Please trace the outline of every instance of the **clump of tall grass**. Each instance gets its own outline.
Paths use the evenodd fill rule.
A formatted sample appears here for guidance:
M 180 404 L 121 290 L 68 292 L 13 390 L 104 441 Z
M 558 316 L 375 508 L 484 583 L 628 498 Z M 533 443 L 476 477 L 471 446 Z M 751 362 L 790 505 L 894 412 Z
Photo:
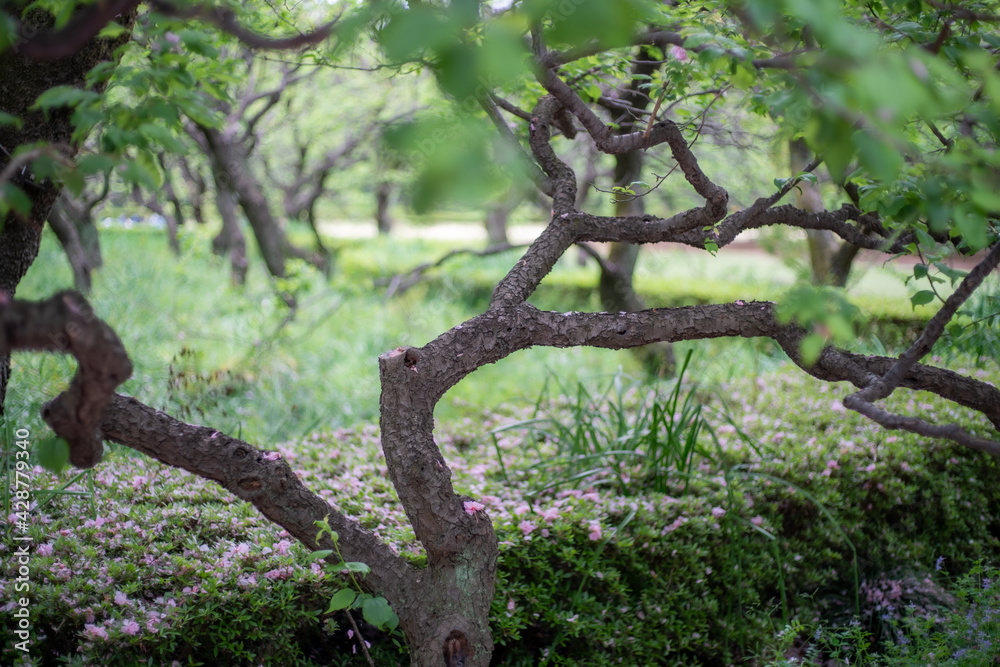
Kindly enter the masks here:
M 702 405 L 696 397 L 696 386 L 683 381 L 693 353 L 689 349 L 676 380 L 667 386 L 631 381 L 619 370 L 603 390 L 591 391 L 583 381 L 569 387 L 554 376 L 549 378 L 535 403 L 532 417 L 490 431 L 496 451 L 500 454 L 497 436 L 504 431 L 524 431 L 524 442 L 539 448 L 538 462 L 524 469 L 528 475 L 536 474 L 541 481 L 537 493 L 567 485 L 612 485 L 621 496 L 643 491 L 666 492 L 681 481 L 686 487 L 696 455 L 703 452 L 699 447 L 699 437 L 706 426 Z M 550 398 L 549 391 L 554 385 L 560 398 Z M 549 444 L 548 451 L 541 451 L 542 444 Z

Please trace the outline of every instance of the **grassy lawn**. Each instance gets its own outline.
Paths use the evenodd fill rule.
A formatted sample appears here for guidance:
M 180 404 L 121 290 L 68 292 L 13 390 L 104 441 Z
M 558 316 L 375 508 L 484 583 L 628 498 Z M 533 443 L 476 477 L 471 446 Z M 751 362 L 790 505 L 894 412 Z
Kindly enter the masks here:
M 788 364 L 772 343 L 756 341 L 710 341 L 677 345 L 679 360 L 692 353 L 683 384 L 646 379 L 632 355 L 602 350 L 530 350 L 477 372 L 451 391 L 439 405 L 440 441 L 461 492 L 483 500 L 502 542 L 494 615 L 495 664 L 649 664 L 694 665 L 870 664 L 988 664 L 998 643 L 996 570 L 1000 548 L 1000 497 L 993 458 L 884 431 L 842 408 L 847 386 L 820 384 Z M 282 286 L 300 301 L 293 319 L 257 263 L 246 287 L 231 287 L 226 262 L 209 254 L 205 234 L 188 234 L 180 260 L 169 255 L 162 231 L 108 229 L 102 237 L 107 265 L 97 273 L 92 303 L 123 339 L 137 369 L 122 391 L 187 421 L 206 424 L 282 453 L 312 489 L 417 562 L 424 558 L 389 485 L 378 441 L 378 355 L 403 344 L 419 345 L 485 308 L 493 284 L 517 257 L 512 253 L 481 259 L 459 258 L 401 297 L 387 301 L 372 280 L 440 255 L 441 242 L 382 239 L 342 242 L 332 277 L 298 266 Z M 307 550 L 213 484 L 116 447 L 93 473 L 53 475 L 35 466 L 34 559 L 38 664 L 362 664 L 344 618 L 323 611 L 340 578 L 307 561 Z M 795 273 L 763 255 L 733 257 L 682 252 L 647 253 L 638 271 L 638 287 L 652 304 L 777 297 L 791 282 Z M 44 435 L 39 406 L 58 392 L 72 375 L 72 364 L 59 356 L 17 354 L 6 425 Z M 533 300 L 539 307 L 581 310 L 595 305 L 588 291 L 597 274 L 569 259 L 562 261 Z M 38 299 L 70 284 L 71 275 L 59 247 L 49 235 L 17 296 Z M 889 405 L 934 419 L 958 421 L 985 435 L 992 433 L 983 419 L 920 393 L 898 393 Z M 889 268 L 869 267 L 849 294 L 860 302 L 878 305 L 907 290 Z M 381 665 L 405 662 L 392 638 L 363 627 Z M 997 384 L 998 371 L 956 354 L 955 367 Z M 6 559 L 0 590 L 13 582 L 12 559 Z M 0 662 L 11 665 L 16 655 L 6 645 Z

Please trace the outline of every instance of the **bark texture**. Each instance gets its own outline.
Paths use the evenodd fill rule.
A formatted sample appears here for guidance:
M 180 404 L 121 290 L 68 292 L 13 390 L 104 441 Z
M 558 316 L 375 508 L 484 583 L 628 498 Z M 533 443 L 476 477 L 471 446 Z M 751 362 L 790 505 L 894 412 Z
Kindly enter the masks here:
M 98 63 L 110 61 L 115 58 L 115 50 L 129 40 L 137 11 L 133 8 L 114 19 L 128 29 L 115 39 L 91 39 L 77 52 L 67 57 L 39 62 L 12 48 L 0 53 L 0 110 L 21 119 L 22 125 L 0 125 L 0 172 L 9 164 L 12 155 L 21 145 L 43 143 L 59 146 L 64 153 L 71 155 L 78 149 L 71 142 L 73 128 L 70 109 L 54 109 L 47 112 L 30 109 L 39 95 L 52 87 L 63 85 L 83 88 L 86 74 Z M 0 223 L 0 295 L 14 296 L 17 286 L 37 256 L 44 224 L 59 193 L 59 188 L 47 180 L 36 180 L 28 168 L 20 171 L 11 181 L 31 199 L 32 209 L 27 218 L 10 211 Z M 53 16 L 36 8 L 23 17 L 21 23 L 22 37 L 27 39 L 50 30 L 54 24 Z M 10 373 L 10 357 L 4 352 L 0 357 L 0 414 L 2 414 Z M 13 15 L 20 15 L 27 3 L 19 2 L 7 10 Z M 103 83 L 95 88 L 103 90 Z

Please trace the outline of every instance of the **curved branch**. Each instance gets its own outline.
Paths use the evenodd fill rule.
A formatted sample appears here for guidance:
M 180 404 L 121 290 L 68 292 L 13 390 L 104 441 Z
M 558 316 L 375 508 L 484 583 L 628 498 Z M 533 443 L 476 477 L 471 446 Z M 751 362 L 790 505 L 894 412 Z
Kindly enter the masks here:
M 830 347 L 826 347 L 814 365 L 804 364 L 799 353 L 800 345 L 807 332 L 798 326 L 779 324 L 773 302 L 738 302 L 733 303 L 636 311 L 631 313 L 568 313 L 540 311 L 528 304 L 494 308 L 443 334 L 422 348 L 402 351 L 416 359 L 435 359 L 435 400 L 467 375 L 483 365 L 494 363 L 517 351 L 535 346 L 569 347 L 588 346 L 612 349 L 625 349 L 653 343 L 726 337 L 764 337 L 774 339 L 796 364 L 812 376 L 825 381 L 848 381 L 861 388 L 867 387 L 897 361 L 881 357 L 864 357 Z M 988 384 L 943 369 L 917 364 L 909 369 L 899 386 L 929 392 L 977 411 L 986 416 L 1000 431 L 1000 390 Z M 988 440 L 964 438 L 953 427 L 935 427 L 935 431 L 921 431 L 925 436 L 950 438 L 961 444 L 1000 455 L 1000 444 Z M 446 351 L 458 349 L 464 352 L 457 356 Z
M 5 354 L 17 349 L 53 351 L 73 355 L 80 365 L 68 389 L 44 406 L 42 414 L 57 435 L 67 441 L 70 451 L 70 462 L 78 468 L 91 468 L 100 461 L 103 451 L 102 439 L 98 428 L 115 389 L 132 374 L 132 365 L 121 342 L 113 330 L 96 316 L 87 301 L 77 292 L 63 291 L 41 302 L 12 301 L 0 293 L 0 352 Z
M 491 309 L 503 305 L 512 305 L 523 302 L 533 291 L 562 255 L 576 241 L 577 231 L 574 221 L 577 186 L 576 177 L 572 169 L 557 157 L 550 144 L 550 122 L 559 105 L 551 96 L 544 96 L 537 104 L 529 126 L 529 142 L 534 155 L 551 182 L 553 201 L 552 216 L 549 224 L 542 233 L 531 245 L 523 257 L 497 285 L 491 299 Z
M 492 245 L 482 250 L 468 248 L 454 249 L 449 251 L 435 261 L 423 263 L 404 273 L 395 274 L 389 277 L 375 280 L 375 285 L 386 286 L 385 298 L 401 295 L 419 282 L 427 271 L 441 266 L 454 257 L 462 255 L 471 255 L 475 257 L 485 257 L 506 252 L 513 249 L 524 247 L 522 244 L 514 245 L 506 242 Z
M 705 225 L 720 221 L 726 214 L 728 202 L 728 193 L 709 179 L 700 167 L 697 160 L 676 124 L 670 121 L 658 122 L 646 131 L 623 134 L 614 134 L 573 90 L 554 73 L 545 69 L 538 79 L 555 99 L 578 118 L 599 149 L 607 154 L 621 154 L 652 147 L 664 143 L 668 144 L 675 160 L 681 168 L 687 180 L 699 195 L 706 199 L 705 214 Z
M 583 58 L 602 53 L 614 48 L 662 43 L 683 47 L 688 50 L 697 53 L 711 46 L 718 49 L 718 45 L 706 44 L 693 47 L 685 47 L 685 37 L 676 31 L 653 29 L 637 35 L 634 39 L 617 44 L 595 41 L 580 47 L 563 51 L 549 51 L 540 59 L 539 64 L 546 68 L 555 68 Z M 796 56 L 816 49 L 801 49 L 795 51 L 749 61 L 757 69 L 794 69 L 798 67 Z M 735 59 L 743 60 L 743 56 L 726 48 L 724 52 Z
M 208 427 L 187 424 L 129 397 L 114 394 L 100 425 L 104 438 L 129 447 L 167 464 L 216 482 L 239 498 L 252 504 L 268 519 L 286 530 L 308 548 L 334 548 L 326 536 L 323 543 L 316 543 L 316 521 L 328 518 L 330 525 L 340 536 L 339 547 L 345 559 L 364 562 L 372 568 L 365 581 L 375 590 L 386 592 L 391 599 L 406 589 L 405 578 L 413 569 L 385 543 L 354 521 L 346 517 L 305 487 L 284 459 Z
M 477 100 L 498 131 L 503 141 L 520 157 L 528 176 L 532 179 L 538 189 L 544 194 L 552 197 L 554 192 L 551 181 L 526 154 L 517 138 L 499 112 L 494 96 L 489 94 L 477 96 Z
M 989 251 L 984 259 L 972 269 L 929 322 L 920 336 L 892 365 L 882 376 L 876 378 L 860 391 L 845 397 L 844 406 L 867 416 L 887 428 L 906 430 L 931 437 L 941 437 L 951 439 L 968 447 L 1000 455 L 996 444 L 970 434 L 956 425 L 933 425 L 916 417 L 905 417 L 891 413 L 874 405 L 874 401 L 887 397 L 898 387 L 917 361 L 928 353 L 943 333 L 947 324 L 961 306 L 986 278 L 1000 263 L 1000 242 Z
M 51 60 L 67 58 L 76 54 L 114 18 L 135 8 L 140 4 L 140 0 L 113 0 L 109 2 L 97 2 L 80 11 L 62 29 L 45 31 L 16 43 L 13 49 L 18 53 L 32 60 Z
M 69 57 L 77 53 L 114 18 L 137 7 L 141 0 L 113 0 L 109 2 L 97 2 L 79 12 L 62 29 L 43 32 L 18 42 L 14 48 L 21 55 L 34 60 L 51 60 Z M 326 40 L 332 33 L 339 19 L 335 19 L 309 32 L 286 37 L 268 37 L 247 29 L 238 22 L 235 13 L 228 9 L 201 4 L 184 7 L 180 7 L 164 0 L 146 0 L 155 11 L 172 18 L 202 20 L 231 35 L 245 45 L 255 49 L 288 50 L 311 46 Z

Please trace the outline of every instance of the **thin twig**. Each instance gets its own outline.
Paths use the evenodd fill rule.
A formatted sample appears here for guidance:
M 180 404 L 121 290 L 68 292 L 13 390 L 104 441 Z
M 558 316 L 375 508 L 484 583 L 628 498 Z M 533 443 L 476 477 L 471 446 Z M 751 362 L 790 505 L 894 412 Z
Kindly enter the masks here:
M 362 648 L 363 653 L 371 667 L 376 667 L 369 653 L 364 639 L 349 609 L 344 610 L 357 637 Z

